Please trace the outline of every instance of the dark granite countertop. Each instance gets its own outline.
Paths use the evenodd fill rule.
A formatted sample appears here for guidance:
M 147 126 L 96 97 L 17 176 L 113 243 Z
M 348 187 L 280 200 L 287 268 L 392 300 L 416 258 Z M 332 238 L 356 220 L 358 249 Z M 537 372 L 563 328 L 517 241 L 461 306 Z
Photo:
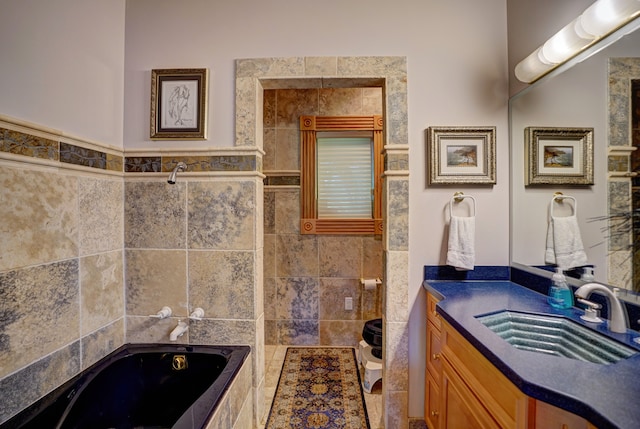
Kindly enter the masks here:
M 476 320 L 476 316 L 506 310 L 563 316 L 607 335 L 640 351 L 640 345 L 633 341 L 640 333 L 631 330 L 626 334 L 609 333 L 605 324 L 595 325 L 584 322 L 578 317 L 584 313 L 581 309 L 556 310 L 547 304 L 546 296 L 509 281 L 450 281 L 428 280 L 423 283 L 426 289 L 442 300 L 435 310 L 456 329 L 525 394 L 583 417 L 600 429 L 609 428 L 640 429 L 640 408 L 637 404 L 640 393 L 640 353 L 613 364 L 603 365 L 516 349 Z

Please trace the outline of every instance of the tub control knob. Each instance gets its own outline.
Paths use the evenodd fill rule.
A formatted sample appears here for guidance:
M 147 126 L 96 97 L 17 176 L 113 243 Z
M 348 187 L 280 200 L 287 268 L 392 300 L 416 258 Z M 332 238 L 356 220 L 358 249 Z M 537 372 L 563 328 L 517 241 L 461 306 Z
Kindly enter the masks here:
M 199 308 L 195 308 L 189 317 L 190 319 L 197 320 L 201 320 L 204 316 L 204 311 L 202 308 L 198 307 Z
M 166 306 L 163 307 L 163 308 L 154 315 L 151 315 L 148 317 L 152 317 L 162 319 L 169 317 L 172 315 L 172 311 L 170 307 Z

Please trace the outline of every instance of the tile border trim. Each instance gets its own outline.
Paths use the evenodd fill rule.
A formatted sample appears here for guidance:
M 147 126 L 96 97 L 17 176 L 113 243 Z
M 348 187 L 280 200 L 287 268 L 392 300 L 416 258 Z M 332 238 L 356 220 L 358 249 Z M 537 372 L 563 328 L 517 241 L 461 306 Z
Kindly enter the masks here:
M 82 169 L 89 171 L 117 174 L 132 173 L 169 173 L 179 161 L 187 162 L 189 174 L 198 173 L 245 173 L 252 172 L 261 175 L 263 151 L 256 147 L 235 148 L 231 147 L 202 150 L 122 150 L 84 140 L 68 138 L 61 132 L 7 118 L 0 114 L 0 160 L 5 160 L 55 166 L 63 168 Z

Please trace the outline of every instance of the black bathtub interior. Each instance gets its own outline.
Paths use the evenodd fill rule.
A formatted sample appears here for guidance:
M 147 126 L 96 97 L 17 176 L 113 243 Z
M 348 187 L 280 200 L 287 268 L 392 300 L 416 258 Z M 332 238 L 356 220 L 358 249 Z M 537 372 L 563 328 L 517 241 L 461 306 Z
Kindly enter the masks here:
M 68 382 L 0 426 L 0 429 L 46 429 L 159 428 L 185 429 L 202 428 L 241 367 L 250 350 L 250 346 L 217 346 L 141 344 L 129 344 L 121 347 Z

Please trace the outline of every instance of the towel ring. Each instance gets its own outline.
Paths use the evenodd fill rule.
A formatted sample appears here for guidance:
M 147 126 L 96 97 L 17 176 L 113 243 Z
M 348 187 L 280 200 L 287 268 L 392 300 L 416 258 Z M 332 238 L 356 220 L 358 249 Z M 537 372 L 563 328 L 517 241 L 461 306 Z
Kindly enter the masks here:
M 566 199 L 572 200 L 573 202 L 573 216 L 577 215 L 577 201 L 575 197 L 571 196 L 565 195 L 564 196 L 562 192 L 555 192 L 551 200 L 549 211 L 550 218 L 551 217 L 553 217 L 553 212 L 554 202 L 558 202 L 561 203 Z
M 460 202 L 464 199 L 466 198 L 470 198 L 473 202 L 472 207 L 472 212 L 471 216 L 475 216 L 476 214 L 476 201 L 474 197 L 470 195 L 466 195 L 461 192 L 456 192 L 452 198 L 450 200 L 449 204 L 450 212 L 450 216 L 453 216 L 453 202 L 459 203 Z

